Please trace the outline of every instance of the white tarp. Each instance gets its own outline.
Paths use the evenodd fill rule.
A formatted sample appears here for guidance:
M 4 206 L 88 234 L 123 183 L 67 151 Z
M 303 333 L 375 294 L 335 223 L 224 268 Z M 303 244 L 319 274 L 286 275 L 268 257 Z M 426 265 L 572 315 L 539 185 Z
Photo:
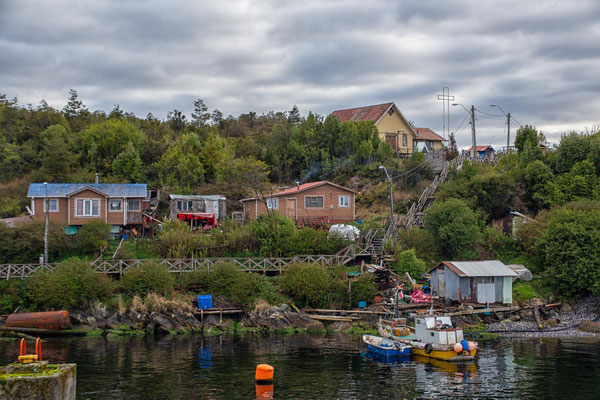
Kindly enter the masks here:
M 347 240 L 354 241 L 358 239 L 360 235 L 359 229 L 353 226 L 344 224 L 335 224 L 337 225 L 332 225 L 330 229 L 328 234 L 328 238 L 337 237 Z

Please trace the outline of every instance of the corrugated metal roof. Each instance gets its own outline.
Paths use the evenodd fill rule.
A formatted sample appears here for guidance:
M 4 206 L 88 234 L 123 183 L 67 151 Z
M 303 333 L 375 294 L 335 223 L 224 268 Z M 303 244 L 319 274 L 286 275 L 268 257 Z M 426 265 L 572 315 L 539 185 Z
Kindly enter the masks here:
M 48 197 L 66 197 L 76 192 L 89 188 L 102 193 L 110 197 L 139 197 L 146 198 L 147 194 L 147 184 L 133 183 L 135 184 L 111 183 L 47 183 L 47 191 Z M 46 189 L 44 183 L 30 183 L 27 197 L 46 197 Z
M 170 194 L 169 197 L 172 200 L 210 200 L 214 201 L 221 200 L 226 200 L 226 197 L 221 195 L 186 195 Z
M 505 276 L 516 276 L 518 275 L 499 260 L 487 260 L 485 261 L 445 261 L 443 263 L 456 272 L 459 276 L 478 277 Z
M 416 130 L 417 137 L 413 138 L 416 140 L 424 140 L 441 141 L 445 141 L 445 139 L 430 129 L 428 128 L 414 128 L 415 132 Z
M 382 104 L 360 107 L 353 108 L 333 111 L 332 114 L 338 118 L 340 122 L 351 121 L 370 121 L 377 122 L 383 115 L 394 103 L 386 103 Z
M 341 189 L 353 193 L 357 193 L 353 190 L 336 184 L 328 181 L 316 181 L 318 182 L 313 182 L 302 184 L 298 186 L 295 186 L 273 194 L 264 197 L 268 198 L 289 195 L 297 194 L 316 187 L 324 185 L 331 185 Z M 243 202 L 252 200 L 256 200 L 258 198 L 253 197 L 251 198 L 242 199 L 239 201 Z

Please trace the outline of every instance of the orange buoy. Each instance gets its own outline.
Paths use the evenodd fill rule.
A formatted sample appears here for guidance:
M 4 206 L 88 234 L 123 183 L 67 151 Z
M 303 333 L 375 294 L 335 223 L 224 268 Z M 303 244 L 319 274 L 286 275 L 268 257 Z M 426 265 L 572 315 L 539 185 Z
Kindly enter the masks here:
M 463 350 L 463 345 L 462 347 L 461 343 L 456 343 L 453 348 L 456 353 L 461 353 Z
M 475 342 L 469 341 L 468 340 L 469 350 L 472 351 L 474 350 L 477 349 L 477 346 Z
M 259 384 L 265 384 L 272 383 L 274 374 L 274 369 L 271 365 L 265 364 L 260 364 L 256 366 L 255 381 Z

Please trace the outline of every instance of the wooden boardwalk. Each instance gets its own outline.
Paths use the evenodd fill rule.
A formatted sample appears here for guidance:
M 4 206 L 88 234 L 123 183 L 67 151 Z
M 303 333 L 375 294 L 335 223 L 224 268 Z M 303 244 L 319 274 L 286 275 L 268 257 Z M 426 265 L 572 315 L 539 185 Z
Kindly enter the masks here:
M 282 273 L 288 265 L 298 263 L 313 263 L 328 266 L 342 265 L 354 260 L 357 254 L 360 254 L 362 250 L 354 245 L 350 245 L 334 255 L 299 255 L 291 257 L 267 258 L 231 258 L 225 257 L 178 259 L 144 259 L 122 260 L 99 260 L 89 263 L 95 268 L 96 272 L 114 275 L 121 275 L 128 270 L 136 267 L 146 262 L 154 262 L 164 265 L 171 273 L 182 273 L 196 271 L 209 271 L 215 266 L 222 263 L 230 263 L 243 271 L 264 273 L 271 272 Z M 0 268 L 0 279 L 6 280 L 13 279 L 23 279 L 31 276 L 39 271 L 46 269 L 53 270 L 58 264 L 41 265 L 37 264 L 2 264 Z

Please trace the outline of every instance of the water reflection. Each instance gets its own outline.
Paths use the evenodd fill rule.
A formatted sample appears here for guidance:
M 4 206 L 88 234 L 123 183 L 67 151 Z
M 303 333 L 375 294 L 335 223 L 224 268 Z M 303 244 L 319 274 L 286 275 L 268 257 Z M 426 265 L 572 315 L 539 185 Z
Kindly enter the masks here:
M 562 339 L 507 339 L 481 343 L 476 362 L 460 364 L 422 358 L 383 360 L 367 355 L 360 336 L 332 335 L 257 335 L 206 337 L 188 336 L 104 339 L 99 338 L 49 339 L 44 345 L 45 359 L 78 363 L 78 399 L 241 399 L 264 398 L 285 399 L 340 398 L 347 399 L 390 398 L 474 398 L 594 398 L 600 391 L 600 342 Z M 255 366 L 262 363 L 273 365 L 275 369 L 274 386 L 259 387 L 254 384 Z M 13 362 L 18 354 L 18 343 L 0 341 L 0 363 Z

